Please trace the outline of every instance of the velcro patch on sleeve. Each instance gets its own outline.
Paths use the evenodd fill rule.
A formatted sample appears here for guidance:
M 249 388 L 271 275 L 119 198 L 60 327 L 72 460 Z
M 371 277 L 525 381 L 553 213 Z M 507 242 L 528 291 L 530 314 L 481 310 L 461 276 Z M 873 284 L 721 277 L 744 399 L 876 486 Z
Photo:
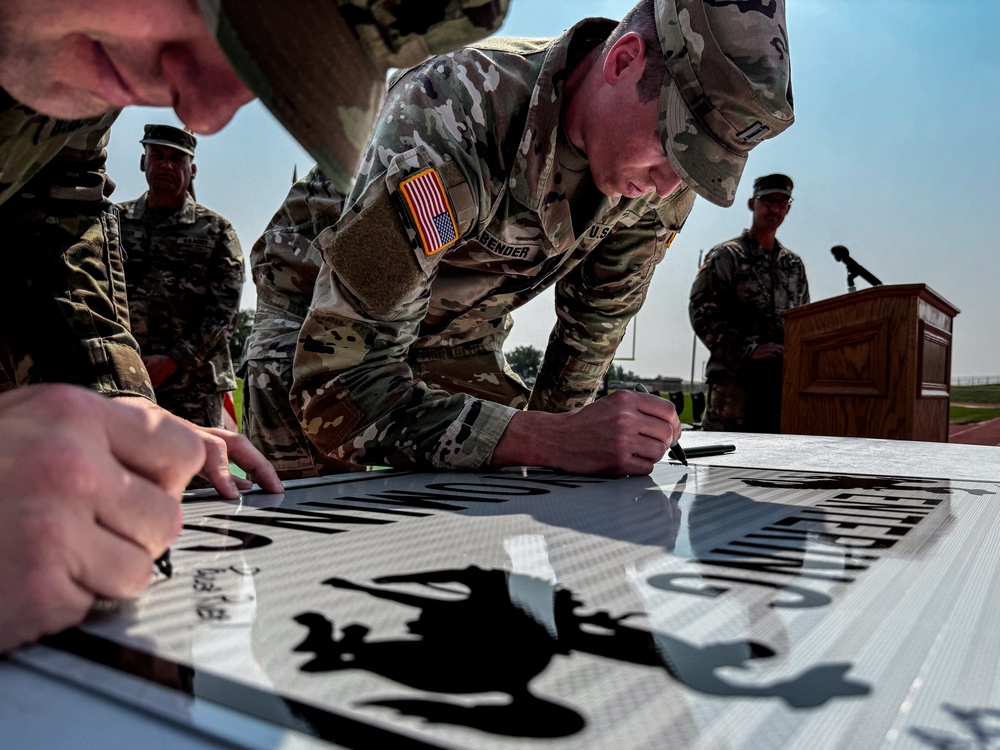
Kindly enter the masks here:
M 416 298 L 428 283 L 428 275 L 419 263 L 399 209 L 388 193 L 383 190 L 366 208 L 343 225 L 338 225 L 335 231 L 327 229 L 316 241 L 325 259 L 340 281 L 356 298 L 366 312 L 378 319 L 389 319 L 402 306 Z
M 437 172 L 434 168 L 428 168 L 400 182 L 399 191 L 404 199 L 413 224 L 418 232 L 425 255 L 431 256 L 452 245 L 458 240 L 458 228 L 444 188 Z

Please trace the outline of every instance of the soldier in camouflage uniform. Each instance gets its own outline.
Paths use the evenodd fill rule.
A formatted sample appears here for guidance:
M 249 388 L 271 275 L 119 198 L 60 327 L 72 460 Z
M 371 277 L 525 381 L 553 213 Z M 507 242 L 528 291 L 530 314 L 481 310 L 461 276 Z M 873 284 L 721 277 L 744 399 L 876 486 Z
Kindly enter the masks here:
M 294 190 L 287 208 L 252 254 L 252 267 L 269 334 L 256 351 L 279 356 L 297 320 L 280 311 L 305 311 L 302 288 L 315 276 L 315 288 L 295 352 L 292 402 L 308 438 L 326 457 L 359 464 L 448 468 L 534 464 L 595 473 L 646 473 L 676 438 L 680 426 L 669 402 L 629 392 L 590 403 L 630 319 L 640 308 L 655 266 L 689 213 L 695 191 L 722 205 L 731 203 L 747 153 L 758 140 L 784 130 L 792 121 L 783 4 L 774 4 L 775 13 L 681 0 L 648 0 L 619 25 L 602 19 L 585 20 L 554 41 L 498 40 L 430 60 L 394 80 L 351 194 L 340 208 L 336 194 L 323 199 L 340 222 L 319 232 L 313 247 L 322 257 L 321 269 L 300 270 L 311 261 L 291 213 L 313 221 L 317 215 L 301 198 L 318 195 L 316 174 Z M 501 355 L 514 309 L 554 286 L 558 319 L 531 397 Z M 257 437 L 264 453 L 279 444 L 290 469 L 296 440 L 280 432 Z M 279 366 L 249 387 L 274 387 L 284 370 Z M 290 420 L 274 418 L 258 424 L 285 426 Z
M 130 104 L 172 107 L 195 132 L 218 131 L 251 96 L 240 76 L 328 171 L 351 174 L 380 95 L 384 73 L 374 61 L 411 65 L 425 55 L 489 34 L 504 17 L 507 0 L 448 0 L 434 4 L 432 19 L 411 12 L 428 5 L 414 0 L 391 3 L 361 0 L 319 4 L 308 0 L 197 0 L 161 0 L 155 3 L 49 1 L 41 8 L 32 0 L 4 0 L 0 10 L 0 220 L 9 249 L 4 277 L 3 385 L 32 384 L 0 396 L 0 486 L 0 653 L 80 621 L 97 595 L 112 598 L 133 597 L 148 581 L 152 561 L 176 535 L 181 522 L 177 501 L 189 478 L 201 467 L 227 497 L 239 494 L 228 471 L 228 457 L 245 467 L 269 493 L 282 491 L 271 466 L 240 436 L 193 430 L 149 404 L 152 392 L 129 329 L 121 257 L 107 197 L 112 187 L 103 170 L 106 135 L 117 108 Z M 81 383 L 123 398 L 105 399 L 82 387 L 33 384 L 40 380 Z M 300 57 L 292 64 L 274 52 L 295 47 Z
M 708 387 L 708 404 L 702 425 L 705 430 L 780 433 L 784 324 L 783 311 L 809 302 L 808 284 L 802 259 L 777 241 L 776 232 L 786 217 L 792 201 L 792 180 L 784 174 L 774 174 L 757 178 L 748 206 L 753 213 L 752 226 L 738 237 L 714 247 L 709 253 L 692 286 L 689 311 L 693 329 L 711 353 L 706 372 Z
M 47 117 L 7 98 L 0 106 L 0 224 L 9 247 L 20 250 L 8 253 L 0 294 L 0 391 L 39 382 L 56 381 L 81 384 L 107 395 L 152 397 L 152 391 L 129 329 L 122 262 L 108 196 L 115 186 L 104 171 L 108 133 L 114 114 L 69 121 Z
M 172 413 L 204 427 L 223 427 L 223 393 L 237 388 L 228 343 L 241 295 L 244 278 L 242 250 L 234 229 L 226 219 L 195 202 L 190 187 L 197 171 L 194 161 L 196 138 L 189 132 L 166 125 L 147 125 L 141 143 L 145 146 L 139 168 L 145 173 L 149 189 L 141 198 L 118 205 L 131 326 L 152 381 L 158 403 Z

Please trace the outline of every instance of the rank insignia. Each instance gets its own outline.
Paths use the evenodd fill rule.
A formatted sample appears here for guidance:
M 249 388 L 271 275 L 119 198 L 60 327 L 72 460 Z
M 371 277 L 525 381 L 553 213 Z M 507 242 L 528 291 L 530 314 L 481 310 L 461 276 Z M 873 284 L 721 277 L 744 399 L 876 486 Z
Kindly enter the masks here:
M 413 222 L 418 232 L 425 254 L 430 256 L 454 244 L 458 238 L 457 226 L 446 196 L 445 190 L 435 169 L 429 168 L 404 180 L 400 185 L 400 191 L 405 200 Z

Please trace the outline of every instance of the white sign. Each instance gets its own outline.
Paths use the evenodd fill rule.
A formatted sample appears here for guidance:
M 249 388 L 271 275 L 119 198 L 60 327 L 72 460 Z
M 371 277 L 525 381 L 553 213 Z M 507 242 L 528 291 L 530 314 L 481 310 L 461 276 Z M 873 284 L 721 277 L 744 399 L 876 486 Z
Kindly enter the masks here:
M 350 747 L 397 746 L 405 739 L 429 746 L 484 748 L 780 747 L 944 746 L 994 736 L 1000 714 L 996 615 L 1000 594 L 1000 483 L 872 477 L 700 466 L 687 468 L 664 463 L 649 477 L 606 479 L 530 470 L 443 474 L 371 473 L 349 475 L 277 496 L 247 495 L 239 505 L 208 498 L 186 501 L 184 531 L 172 550 L 174 576 L 156 581 L 143 596 L 50 641 L 50 645 L 304 735 Z

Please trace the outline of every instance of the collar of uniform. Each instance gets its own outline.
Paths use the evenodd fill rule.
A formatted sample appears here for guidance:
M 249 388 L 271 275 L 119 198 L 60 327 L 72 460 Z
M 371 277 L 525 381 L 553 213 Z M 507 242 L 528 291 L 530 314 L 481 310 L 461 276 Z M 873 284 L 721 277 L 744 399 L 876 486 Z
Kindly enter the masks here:
M 170 223 L 175 224 L 193 224 L 197 220 L 196 207 L 196 203 L 190 194 L 185 194 L 185 200 L 183 205 L 176 211 L 170 215 Z M 134 220 L 140 220 L 144 217 L 148 207 L 147 199 L 148 195 L 148 190 L 130 206 L 125 215 L 128 218 Z
M 570 45 L 578 34 L 585 32 L 593 36 L 607 38 L 616 26 L 617 22 L 601 18 L 589 18 L 579 22 L 551 44 L 534 87 L 530 106 L 509 181 L 511 194 L 518 202 L 535 211 L 539 210 L 542 198 L 550 192 L 556 153 L 556 140 L 560 125 L 565 83 L 568 73 L 567 64 Z M 548 139 L 543 148 L 536 152 L 534 140 L 539 133 Z
M 761 257 L 772 257 L 759 244 L 749 229 L 744 229 L 741 236 L 744 244 L 753 255 Z M 785 253 L 786 250 L 776 236 L 775 241 L 775 251 L 773 256 L 775 260 Z

